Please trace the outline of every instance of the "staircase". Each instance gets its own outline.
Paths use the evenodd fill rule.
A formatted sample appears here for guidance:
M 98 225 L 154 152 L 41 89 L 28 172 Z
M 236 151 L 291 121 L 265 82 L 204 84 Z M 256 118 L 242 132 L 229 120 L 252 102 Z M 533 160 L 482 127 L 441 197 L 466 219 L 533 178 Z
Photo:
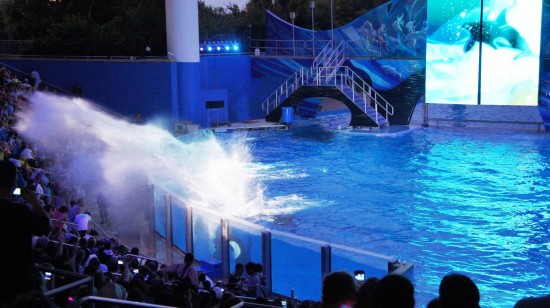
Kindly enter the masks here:
M 324 97 L 337 99 L 342 102 L 350 109 L 353 116 L 349 126 L 358 127 L 380 127 L 389 124 L 388 119 L 394 112 L 392 105 L 348 67 L 342 65 L 345 61 L 345 40 L 336 46 L 332 40 L 319 54 L 313 62 L 312 67 L 308 69 L 302 68 L 293 74 L 272 94 L 262 103 L 262 108 L 266 113 L 266 121 L 278 122 L 282 114 L 281 107 L 295 107 L 302 100 L 309 97 Z

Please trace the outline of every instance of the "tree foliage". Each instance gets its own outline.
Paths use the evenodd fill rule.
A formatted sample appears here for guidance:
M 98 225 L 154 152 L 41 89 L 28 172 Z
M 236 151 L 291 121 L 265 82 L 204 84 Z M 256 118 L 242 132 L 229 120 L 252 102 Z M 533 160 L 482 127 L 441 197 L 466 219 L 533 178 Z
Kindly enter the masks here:
M 154 55 L 166 55 L 166 34 L 164 1 L 150 0 L 0 0 L 0 39 L 23 40 L 34 40 L 34 53 L 49 55 L 86 55 L 109 56 L 117 55 L 126 56 L 144 54 L 145 46 L 150 46 Z M 312 24 L 312 12 L 309 0 L 251 0 L 242 11 L 237 5 L 230 4 L 223 7 L 214 7 L 206 5 L 203 0 L 199 0 L 199 37 L 201 41 L 238 40 L 245 46 L 249 39 L 262 39 L 265 35 L 265 12 L 269 9 L 282 19 L 290 22 L 290 12 L 296 12 L 295 26 L 311 29 Z M 334 28 L 348 23 L 365 12 L 388 0 L 332 0 L 333 6 Z M 315 0 L 315 30 L 326 30 L 331 28 L 330 0 Z M 194 1 L 192 0 L 174 0 L 178 1 Z

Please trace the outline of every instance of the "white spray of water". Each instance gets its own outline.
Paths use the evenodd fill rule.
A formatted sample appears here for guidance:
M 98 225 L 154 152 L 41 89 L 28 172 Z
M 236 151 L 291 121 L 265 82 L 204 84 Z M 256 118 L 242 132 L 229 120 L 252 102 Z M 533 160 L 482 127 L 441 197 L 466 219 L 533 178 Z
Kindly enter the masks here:
M 168 132 L 153 125 L 134 125 L 123 119 L 115 118 L 101 111 L 88 101 L 78 98 L 71 98 L 43 93 L 37 93 L 30 97 L 31 105 L 28 110 L 20 112 L 17 127 L 19 133 L 32 143 L 37 144 L 39 151 L 51 157 L 61 152 L 70 153 L 71 160 L 69 178 L 72 183 L 93 182 L 98 189 L 112 196 L 133 187 L 138 183 L 137 179 L 145 177 L 152 183 L 164 189 L 185 204 L 213 208 L 220 212 L 239 217 L 249 217 L 261 214 L 264 204 L 262 186 L 250 167 L 251 158 L 243 138 L 234 140 L 229 149 L 223 148 L 213 135 L 206 132 L 197 136 L 188 142 L 182 142 Z

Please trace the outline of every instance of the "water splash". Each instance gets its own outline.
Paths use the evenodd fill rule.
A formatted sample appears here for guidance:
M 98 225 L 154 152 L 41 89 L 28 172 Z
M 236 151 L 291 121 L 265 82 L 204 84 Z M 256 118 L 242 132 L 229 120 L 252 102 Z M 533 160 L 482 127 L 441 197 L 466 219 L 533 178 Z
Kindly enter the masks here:
M 103 112 L 91 102 L 78 98 L 72 98 L 44 93 L 35 93 L 30 97 L 31 105 L 28 110 L 19 112 L 17 129 L 24 138 L 37 146 L 39 152 L 55 158 L 60 153 L 68 153 L 67 166 L 52 165 L 51 170 L 66 170 L 69 181 L 74 185 L 85 187 L 93 187 L 110 196 L 116 196 L 136 187 L 139 179 L 146 179 L 170 193 L 184 204 L 213 208 L 220 212 L 239 217 L 248 217 L 261 214 L 264 204 L 263 187 L 251 167 L 251 158 L 244 138 L 237 138 L 225 147 L 217 141 L 211 133 L 204 131 L 192 136 L 179 140 L 168 132 L 154 125 L 135 125 L 123 119 L 113 117 Z

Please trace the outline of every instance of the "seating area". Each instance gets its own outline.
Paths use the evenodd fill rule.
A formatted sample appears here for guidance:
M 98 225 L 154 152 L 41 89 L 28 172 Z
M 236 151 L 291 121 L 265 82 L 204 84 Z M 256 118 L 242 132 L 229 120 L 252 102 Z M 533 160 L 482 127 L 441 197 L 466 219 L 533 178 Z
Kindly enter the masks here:
M 1 303 L 3 307 L 39 307 L 70 307 L 86 306 L 94 302 L 103 305 L 108 303 L 124 306 L 138 305 L 204 308 L 211 307 L 239 307 L 243 305 L 253 307 L 271 306 L 308 308 L 313 307 L 355 307 L 359 308 L 378 307 L 415 307 L 414 286 L 407 278 L 397 275 L 388 275 L 382 278 L 354 277 L 344 272 L 330 273 L 323 283 L 322 298 L 299 301 L 276 294 L 267 294 L 262 287 L 265 283 L 262 266 L 257 260 L 237 265 L 227 281 L 219 281 L 194 268 L 198 263 L 189 252 L 185 257 L 186 263 L 166 264 L 140 253 L 139 247 L 127 247 L 120 239 L 105 232 L 101 226 L 110 223 L 103 195 L 94 196 L 99 212 L 90 213 L 83 200 L 91 197 L 78 184 L 68 182 L 65 176 L 69 170 L 63 168 L 69 156 L 61 150 L 56 157 L 47 157 L 31 144 L 27 143 L 17 132 L 17 112 L 29 107 L 28 95 L 43 88 L 28 76 L 18 76 L 5 67 L 0 67 L 0 161 L 7 160 L 17 167 L 17 188 L 33 191 L 52 221 L 51 231 L 47 234 L 38 235 L 32 238 L 32 258 L 35 268 L 32 291 L 21 294 L 13 294 L 13 300 Z M 475 283 L 464 275 L 453 274 L 443 277 L 439 290 L 439 297 L 431 301 L 427 307 L 479 307 L 480 293 Z M 515 307 L 545 307 L 550 301 L 548 297 L 521 300 Z M 12 201 L 22 203 L 21 197 L 14 195 Z M 9 277 L 0 277 L 4 282 L 9 281 Z

